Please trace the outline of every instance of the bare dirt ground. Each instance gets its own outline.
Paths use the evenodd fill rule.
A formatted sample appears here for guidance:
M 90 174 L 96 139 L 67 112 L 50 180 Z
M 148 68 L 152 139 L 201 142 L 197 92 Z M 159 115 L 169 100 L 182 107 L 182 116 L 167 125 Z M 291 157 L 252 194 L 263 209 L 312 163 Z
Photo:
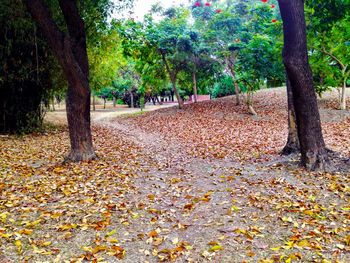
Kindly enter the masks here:
M 282 90 L 268 90 L 256 95 L 257 118 L 247 115 L 244 106 L 235 107 L 232 97 L 188 106 L 182 111 L 175 108 L 163 109 L 139 115 L 116 116 L 120 113 L 98 113 L 93 116 L 94 138 L 99 160 L 84 163 L 62 165 L 61 161 L 68 148 L 67 132 L 61 128 L 43 135 L 1 138 L 1 153 L 0 246 L 3 260 L 14 262 L 116 262 L 120 260 L 127 262 L 276 262 L 350 262 L 350 179 L 348 173 L 309 173 L 297 166 L 297 156 L 281 157 L 277 154 L 285 142 L 286 131 L 286 114 L 285 95 Z M 320 104 L 327 144 L 344 156 L 349 156 L 350 115 L 347 111 L 341 112 L 333 109 L 336 104 L 334 94 L 328 94 Z M 64 112 L 48 113 L 48 120 L 64 121 Z

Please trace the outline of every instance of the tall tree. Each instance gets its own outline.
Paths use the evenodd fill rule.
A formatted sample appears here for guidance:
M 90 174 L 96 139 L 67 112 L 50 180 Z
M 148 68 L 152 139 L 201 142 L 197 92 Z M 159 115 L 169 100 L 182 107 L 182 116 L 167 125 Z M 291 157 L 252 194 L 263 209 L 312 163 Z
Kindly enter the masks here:
M 68 88 L 66 101 L 67 109 L 67 115 L 71 147 L 71 151 L 65 160 L 75 161 L 90 160 L 96 158 L 92 142 L 90 119 L 90 101 L 89 72 L 89 67 L 86 46 L 86 38 L 84 22 L 79 13 L 77 6 L 76 1 L 66 0 L 59 0 L 59 5 L 64 17 L 68 33 L 61 31 L 53 19 L 47 6 L 40 0 L 25 0 L 26 4 L 29 11 L 43 33 L 61 65 L 64 73 L 68 82 Z
M 283 58 L 286 70 L 292 89 L 296 118 L 301 154 L 301 162 L 307 169 L 312 170 L 320 169 L 323 170 L 327 167 L 329 160 L 324 141 L 322 131 L 316 95 L 313 84 L 312 73 L 308 61 L 306 34 L 306 26 L 304 12 L 304 0 L 278 0 L 279 5 L 283 22 L 284 40 Z

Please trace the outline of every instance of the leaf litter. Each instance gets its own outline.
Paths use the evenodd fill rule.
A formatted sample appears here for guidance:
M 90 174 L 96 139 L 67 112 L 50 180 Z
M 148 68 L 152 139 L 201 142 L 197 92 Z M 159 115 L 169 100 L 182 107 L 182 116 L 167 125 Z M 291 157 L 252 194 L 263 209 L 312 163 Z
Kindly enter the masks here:
M 255 108 L 259 111 L 260 117 L 252 117 L 245 114 L 244 106 L 235 106 L 232 99 L 228 98 L 186 106 L 186 110 L 169 109 L 152 112 L 134 117 L 95 122 L 93 132 L 95 144 L 100 160 L 75 164 L 61 164 L 68 149 L 68 135 L 64 126 L 43 134 L 37 134 L 21 137 L 1 137 L 0 162 L 0 248 L 0 258 L 12 262 L 117 262 L 121 260 L 128 262 L 206 262 L 350 262 L 350 200 L 349 175 L 342 173 L 310 173 L 278 156 L 278 152 L 284 145 L 287 130 L 284 93 L 274 91 L 258 93 Z M 349 117 L 334 122 L 323 122 L 327 144 L 345 156 L 349 154 Z

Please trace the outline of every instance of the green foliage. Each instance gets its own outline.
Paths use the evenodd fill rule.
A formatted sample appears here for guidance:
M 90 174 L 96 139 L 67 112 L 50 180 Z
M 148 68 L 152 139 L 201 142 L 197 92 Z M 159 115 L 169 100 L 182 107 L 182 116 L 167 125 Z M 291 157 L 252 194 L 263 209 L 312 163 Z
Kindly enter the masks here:
M 211 94 L 212 98 L 218 98 L 235 94 L 235 90 L 232 79 L 229 75 L 224 75 L 214 84 L 214 88 L 212 89 Z
M 310 0 L 307 3 L 308 25 L 309 24 L 308 36 L 311 53 L 310 58 L 310 62 L 313 72 L 316 85 L 316 90 L 320 95 L 331 87 L 342 87 L 347 81 L 350 74 L 350 55 L 349 57 L 350 47 L 349 43 L 350 35 L 350 30 L 349 26 L 350 22 L 350 1 L 333 0 L 326 4 Z
M 36 28 L 25 8 L 21 2 L 7 1 L 0 2 L 0 21 L 1 25 L 0 32 L 0 124 L 0 132 L 25 133 L 41 128 L 44 112 L 44 104 L 48 104 L 52 95 L 52 87 L 59 78 L 61 71 L 53 72 L 51 68 L 56 68 L 57 64 L 46 45 L 40 33 Z M 12 16 L 15 9 L 16 11 L 16 16 Z

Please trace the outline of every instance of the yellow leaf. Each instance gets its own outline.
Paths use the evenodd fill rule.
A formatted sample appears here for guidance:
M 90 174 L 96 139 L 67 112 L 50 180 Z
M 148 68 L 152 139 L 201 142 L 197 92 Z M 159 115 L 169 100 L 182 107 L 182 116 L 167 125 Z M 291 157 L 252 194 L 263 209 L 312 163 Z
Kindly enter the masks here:
M 231 210 L 232 210 L 236 212 L 237 212 L 242 209 L 234 205 L 232 207 L 231 205 Z
M 298 246 L 303 248 L 308 247 L 312 246 L 311 245 L 308 240 L 305 239 L 300 241 L 297 243 Z
M 98 253 L 102 251 L 106 251 L 107 249 L 107 247 L 105 246 L 97 246 L 92 249 L 92 253 L 94 254 Z
M 0 219 L 2 223 L 6 223 L 7 216 L 11 213 L 8 212 L 5 212 L 0 214 Z
M 7 238 L 9 238 L 13 235 L 11 234 L 5 234 L 0 232 L 0 237 Z
M 20 240 L 16 240 L 15 243 L 15 245 L 17 248 L 18 253 L 21 254 L 23 250 L 23 246 L 21 241 Z
M 81 248 L 83 249 L 82 250 L 86 252 L 91 252 L 92 254 L 93 249 L 92 251 L 92 247 L 85 246 Z
M 219 244 L 217 245 L 215 245 L 210 248 L 209 251 L 213 252 L 221 250 L 223 250 L 223 247 Z
M 44 247 L 50 246 L 52 243 L 51 241 L 45 241 L 47 242 L 43 242 L 42 245 Z
M 20 234 L 31 235 L 33 232 L 33 230 L 31 229 L 23 229 L 19 231 Z
M 281 249 L 280 245 L 279 247 L 274 247 L 270 249 L 273 251 L 279 251 Z
M 119 243 L 119 240 L 114 238 L 106 238 L 106 241 L 110 243 Z
M 345 238 L 345 242 L 349 247 L 350 245 L 350 235 L 347 235 Z
M 117 230 L 115 229 L 111 231 L 106 234 L 106 237 L 109 237 L 115 234 L 116 234 Z

